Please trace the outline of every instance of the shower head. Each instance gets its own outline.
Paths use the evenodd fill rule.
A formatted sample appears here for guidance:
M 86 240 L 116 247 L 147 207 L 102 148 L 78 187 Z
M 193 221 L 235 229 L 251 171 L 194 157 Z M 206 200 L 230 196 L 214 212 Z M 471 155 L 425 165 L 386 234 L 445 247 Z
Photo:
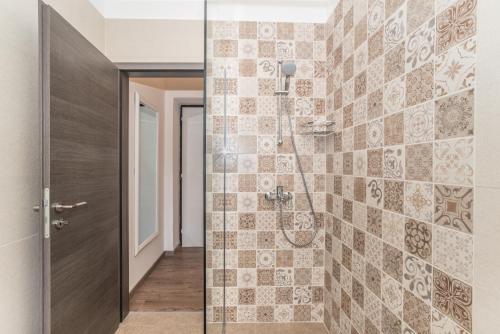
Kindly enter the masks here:
M 289 92 L 290 82 L 290 78 L 295 75 L 297 68 L 296 64 L 292 63 L 284 63 L 282 66 L 282 72 L 285 77 L 286 77 L 285 82 L 285 91 Z
M 284 63 L 282 66 L 282 71 L 283 75 L 287 76 L 294 76 L 296 72 L 297 68 L 296 64 L 292 63 Z

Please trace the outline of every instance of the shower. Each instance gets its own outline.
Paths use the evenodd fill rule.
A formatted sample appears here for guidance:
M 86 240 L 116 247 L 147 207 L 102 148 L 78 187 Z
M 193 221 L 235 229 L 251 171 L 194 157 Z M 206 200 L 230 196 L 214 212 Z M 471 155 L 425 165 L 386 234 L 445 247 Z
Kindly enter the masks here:
M 277 146 L 283 145 L 283 140 L 282 117 L 284 111 L 287 116 L 291 142 L 294 152 L 296 160 L 296 164 L 299 170 L 309 206 L 312 218 L 313 233 L 310 239 L 303 243 L 293 242 L 286 232 L 283 220 L 283 205 L 294 198 L 291 192 L 284 192 L 284 188 L 281 184 L 276 187 L 276 192 L 269 192 L 264 195 L 267 200 L 277 202 L 279 209 L 279 222 L 280 228 L 286 240 L 291 244 L 299 248 L 304 248 L 310 246 L 314 241 L 318 233 L 316 219 L 316 214 L 311 196 L 305 177 L 304 172 L 296 144 L 291 115 L 288 111 L 288 99 L 282 99 L 289 95 L 291 77 L 295 75 L 297 69 L 296 64 L 289 62 L 285 63 L 279 60 L 277 73 L 278 77 L 277 91 L 275 93 L 278 99 L 278 121 Z M 283 78 L 285 82 L 283 87 Z

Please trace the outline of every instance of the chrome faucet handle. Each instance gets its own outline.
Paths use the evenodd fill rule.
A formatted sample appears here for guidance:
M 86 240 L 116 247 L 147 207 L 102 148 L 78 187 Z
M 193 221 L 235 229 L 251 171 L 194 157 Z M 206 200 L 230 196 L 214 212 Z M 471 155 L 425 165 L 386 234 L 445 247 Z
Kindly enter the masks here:
M 265 193 L 265 196 L 266 200 L 271 201 L 278 201 L 282 203 L 292 200 L 293 196 L 291 192 L 285 192 L 283 186 L 277 186 L 276 188 L 276 192 L 269 192 Z

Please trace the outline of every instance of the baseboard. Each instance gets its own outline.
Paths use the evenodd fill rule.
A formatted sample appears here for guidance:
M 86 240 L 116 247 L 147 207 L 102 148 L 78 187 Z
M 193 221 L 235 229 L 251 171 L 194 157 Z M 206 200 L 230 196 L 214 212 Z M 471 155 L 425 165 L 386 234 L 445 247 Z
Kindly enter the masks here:
M 130 292 L 129 294 L 130 298 L 131 299 L 134 294 L 136 291 L 136 290 L 143 282 L 152 272 L 159 262 L 164 256 L 166 256 L 165 252 L 163 252 L 153 264 L 146 272 Z
M 175 254 L 182 246 L 180 244 L 178 245 L 177 245 L 173 251 L 165 251 L 164 254 L 166 256 L 174 256 Z

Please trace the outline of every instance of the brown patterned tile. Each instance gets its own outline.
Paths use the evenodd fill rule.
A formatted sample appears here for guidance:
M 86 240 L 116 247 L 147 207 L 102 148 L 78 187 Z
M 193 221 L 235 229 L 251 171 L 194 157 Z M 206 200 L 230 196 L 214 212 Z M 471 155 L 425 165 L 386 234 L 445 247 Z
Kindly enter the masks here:
M 274 286 L 275 284 L 275 270 L 273 269 L 257 269 L 257 285 L 260 286 Z
M 385 63 L 384 80 L 386 83 L 402 75 L 405 71 L 405 44 L 406 43 L 402 42 L 385 54 Z
M 407 0 L 407 21 L 408 33 L 412 33 L 415 30 L 430 18 L 434 15 L 434 0 Z
M 429 262 L 432 260 L 432 230 L 431 226 L 427 224 L 413 219 L 407 218 L 405 225 L 405 250 L 409 253 Z
M 396 145 L 403 144 L 404 140 L 404 117 L 403 113 L 398 113 L 385 117 L 384 122 L 384 142 L 386 146 Z
M 386 307 L 382 305 L 382 333 L 387 334 L 400 334 L 402 330 L 402 321 L 395 315 Z
M 352 7 L 346 14 L 344 17 L 344 36 L 348 34 L 354 26 L 354 7 Z
M 435 269 L 434 271 L 433 286 L 433 306 L 445 315 L 449 317 L 466 329 L 470 331 L 472 330 L 472 287 L 462 282 L 447 275 L 439 270 Z
M 240 104 L 239 102 L 240 109 L 239 113 L 242 115 L 255 115 L 257 111 L 257 103 L 256 98 L 240 98 Z
M 353 249 L 359 253 L 359 254 L 364 256 L 365 254 L 365 232 L 362 231 L 355 228 L 353 230 Z
M 353 154 L 352 152 L 348 152 L 343 154 L 343 174 L 348 175 L 353 175 Z
M 293 267 L 294 259 L 294 254 L 292 250 L 277 250 L 276 255 L 276 266 L 279 267 Z
M 241 268 L 256 268 L 256 251 L 254 250 L 238 250 L 238 267 Z
M 367 231 L 372 234 L 380 238 L 382 238 L 382 210 L 380 209 L 374 208 L 369 206 L 367 209 Z
M 297 41 L 295 44 L 295 55 L 297 59 L 306 59 L 311 60 L 313 57 L 313 42 L 301 41 Z
M 354 38 L 354 48 L 357 49 L 360 45 L 366 41 L 367 37 L 367 17 L 365 16 L 359 21 L 355 28 Z
M 366 179 L 361 177 L 356 177 L 354 180 L 354 198 L 356 201 L 364 203 L 366 200 Z
M 299 97 L 312 97 L 313 93 L 313 81 L 308 79 L 297 79 L 296 82 L 296 95 Z
M 245 22 L 241 21 L 243 22 L 239 22 L 239 38 L 242 39 L 257 39 L 257 23 L 255 22 Z
M 343 110 L 343 126 L 344 128 L 348 128 L 353 126 L 353 104 L 349 104 L 349 105 L 344 107 Z
M 474 134 L 474 90 L 469 90 L 436 101 L 435 118 L 435 133 L 436 139 L 445 139 L 470 136 Z
M 346 82 L 350 80 L 353 77 L 354 73 L 354 56 L 351 56 L 345 60 L 344 65 L 344 82 Z
M 256 222 L 256 218 L 255 213 L 240 213 L 239 216 L 239 229 L 242 230 L 255 230 Z
M 277 38 L 280 40 L 293 40 L 294 38 L 294 25 L 295 24 L 291 23 L 278 22 L 277 25 Z
M 345 289 L 342 289 L 341 292 L 341 308 L 344 313 L 350 318 L 351 316 L 351 298 L 348 293 L 343 290 Z
M 238 175 L 238 191 L 241 192 L 256 192 L 257 190 L 256 183 L 256 174 L 242 174 Z
M 399 250 L 388 244 L 384 243 L 383 248 L 383 271 L 392 277 L 399 282 L 402 283 L 403 273 L 403 253 Z
M 276 288 L 275 299 L 275 303 L 278 304 L 293 304 L 293 288 L 291 287 L 278 287 Z
M 403 214 L 404 210 L 404 183 L 399 181 L 384 180 L 384 209 L 398 213 Z
M 382 116 L 384 111 L 383 102 L 384 97 L 383 96 L 383 89 L 381 88 L 369 94 L 368 97 L 367 104 L 368 102 L 367 119 L 371 120 Z
M 430 62 L 411 72 L 406 75 L 406 106 L 408 107 L 416 105 L 427 101 L 433 98 L 434 94 L 434 66 L 432 62 Z
M 256 299 L 256 292 L 254 288 L 245 288 L 241 289 L 242 288 L 238 289 L 239 294 L 238 295 L 238 303 L 242 305 L 255 305 Z
M 311 305 L 294 305 L 294 321 L 299 322 L 307 322 L 311 321 Z
M 274 155 L 258 155 L 258 172 L 261 173 L 274 173 L 276 170 L 276 159 Z
M 385 3 L 385 14 L 386 18 L 390 17 L 393 13 L 395 13 L 398 8 L 404 3 L 404 0 L 386 0 Z
M 238 55 L 238 41 L 236 40 L 215 40 L 214 43 L 214 56 L 217 57 L 237 57 Z
M 406 146 L 405 159 L 405 164 L 406 168 L 405 175 L 407 180 L 426 181 L 432 181 L 433 171 L 433 143 L 426 143 L 424 144 L 410 145 Z
M 473 188 L 441 185 L 436 185 L 434 193 L 435 195 L 435 209 L 434 222 L 439 225 L 451 228 L 466 233 L 472 234 L 473 230 Z
M 377 149 L 375 150 L 368 150 L 367 153 L 367 175 L 370 177 L 383 177 L 383 149 Z
M 276 42 L 272 41 L 267 41 L 259 40 L 258 43 L 258 57 L 261 58 L 275 58 L 276 56 Z
M 354 149 L 357 150 L 364 150 L 366 147 L 366 124 L 361 124 L 363 125 L 356 126 L 354 129 Z
M 368 61 L 370 64 L 374 60 L 380 56 L 384 54 L 384 32 L 383 28 L 380 28 L 377 32 L 370 36 L 368 40 Z
M 352 222 L 353 212 L 353 202 L 349 200 L 345 199 L 343 201 L 343 219 L 349 222 Z
M 273 322 L 274 320 L 274 307 L 270 306 L 257 306 L 257 321 L 260 322 Z
M 381 273 L 379 269 L 378 269 L 368 262 L 366 264 L 366 274 L 365 283 L 367 288 L 380 298 L 381 296 Z
M 354 89 L 355 97 L 356 99 L 365 95 L 366 95 L 367 87 L 367 80 L 366 71 L 363 71 L 355 77 L 354 85 Z
M 477 0 L 459 0 L 456 4 L 449 7 L 447 9 L 437 16 L 437 42 L 436 40 L 438 54 L 444 51 L 476 34 L 476 14 Z
M 255 77 L 257 74 L 257 63 L 255 59 L 241 59 L 239 62 L 240 77 Z
M 421 300 L 406 290 L 405 289 L 404 293 L 403 320 L 415 331 L 420 334 L 430 334 L 431 326 L 431 308 Z

